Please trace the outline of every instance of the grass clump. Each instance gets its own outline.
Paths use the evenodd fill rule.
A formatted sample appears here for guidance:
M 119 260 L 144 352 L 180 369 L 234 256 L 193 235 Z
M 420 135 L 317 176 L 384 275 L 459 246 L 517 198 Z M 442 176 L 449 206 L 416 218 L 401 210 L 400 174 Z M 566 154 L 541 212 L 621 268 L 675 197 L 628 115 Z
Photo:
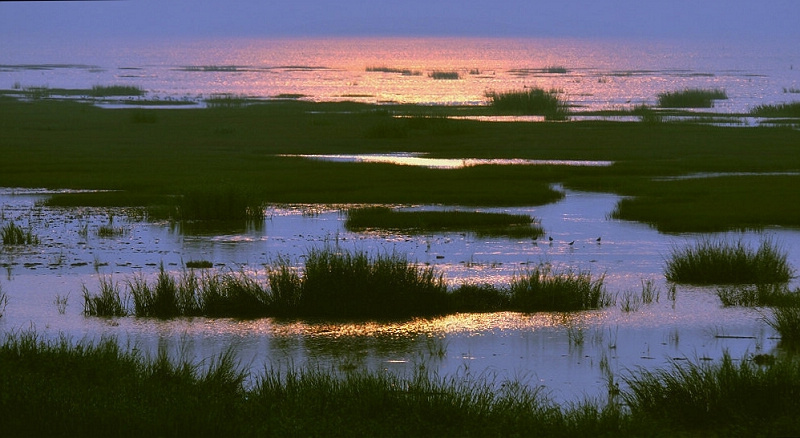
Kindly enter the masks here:
M 721 89 L 687 89 L 679 91 L 659 93 L 657 97 L 658 106 L 664 108 L 712 108 L 714 100 L 723 100 L 728 98 L 726 92 Z
M 178 219 L 191 221 L 196 220 L 210 220 L 214 221 L 237 220 L 262 220 L 265 216 L 263 207 L 257 197 L 251 194 L 247 189 L 226 185 L 208 186 L 189 188 L 182 191 L 176 207 L 176 215 Z
M 766 306 L 777 307 L 800 306 L 800 290 L 790 291 L 785 284 L 757 284 L 753 285 L 730 285 L 718 288 L 716 292 L 721 301 L 724 306 L 733 306 L 756 307 Z
M 509 308 L 510 298 L 508 291 L 499 289 L 489 284 L 463 284 L 450 292 L 450 306 L 453 311 L 469 313 L 502 311 Z
M 91 295 L 85 284 L 82 287 L 84 298 L 84 314 L 88 316 L 111 317 L 116 317 L 125 316 L 128 314 L 120 292 L 118 284 L 114 282 L 110 277 L 99 277 L 100 289 L 99 294 Z
M 416 233 L 451 231 L 464 231 L 473 232 L 480 236 L 501 236 L 538 238 L 544 234 L 544 230 L 528 215 L 463 211 L 399 211 L 386 207 L 368 207 L 348 210 L 345 226 L 350 231 L 360 231 L 368 229 L 377 229 L 400 230 Z
M 494 92 L 488 92 L 486 95 L 489 99 L 492 108 L 502 112 L 508 112 L 529 115 L 544 115 L 546 120 L 565 120 L 568 114 L 567 104 L 559 98 L 560 91 L 554 90 L 547 91 L 540 88 L 531 88 L 520 91 Z
M 770 315 L 766 319 L 767 324 L 771 326 L 780 335 L 781 341 L 781 345 L 791 350 L 795 351 L 800 350 L 800 306 L 796 301 L 793 305 L 775 307 Z
M 461 78 L 459 72 L 455 71 L 441 71 L 437 70 L 430 73 L 429 76 L 430 78 L 438 80 L 456 80 Z
M 395 254 L 372 257 L 363 252 L 341 252 L 332 248 L 309 250 L 301 282 L 302 291 L 299 302 L 300 313 L 310 316 L 352 317 L 403 317 L 442 314 L 446 309 L 447 289 L 441 275 L 437 275 L 432 268 L 421 268 L 409 262 L 403 257 Z
M 205 260 L 192 260 L 194 261 L 189 261 L 185 263 L 186 268 L 193 269 L 209 269 L 213 267 L 213 263 L 209 261 Z
M 721 240 L 702 239 L 693 246 L 685 248 L 674 248 L 665 268 L 665 275 L 668 281 L 681 284 L 707 285 L 714 284 L 757 284 L 786 283 L 792 278 L 793 272 L 787 261 L 788 254 L 782 252 L 776 244 L 766 239 L 761 242 L 758 249 L 754 250 L 746 245 L 741 240 L 733 243 Z
M 30 229 L 26 230 L 12 222 L 10 222 L 0 229 L 0 237 L 4 245 L 35 245 L 39 243 L 39 238 Z
M 90 96 L 95 97 L 105 97 L 128 96 L 141 96 L 145 94 L 145 92 L 140 86 L 118 85 L 103 86 L 101 85 L 94 85 L 90 91 Z
M 752 109 L 749 113 L 753 116 L 760 117 L 800 117 L 800 102 L 794 102 L 790 103 L 785 103 L 774 105 L 760 105 Z
M 396 68 L 384 66 L 369 66 L 365 68 L 367 72 L 397 73 L 401 74 L 405 76 L 418 76 L 422 75 L 422 72 L 415 70 L 400 68 Z
M 593 280 L 590 271 L 575 271 L 568 269 L 561 271 L 554 271 L 548 266 L 539 266 L 534 269 L 514 276 L 510 285 L 510 308 L 524 312 L 547 311 L 573 311 L 602 308 L 609 305 L 612 301 L 604 286 L 604 275 Z

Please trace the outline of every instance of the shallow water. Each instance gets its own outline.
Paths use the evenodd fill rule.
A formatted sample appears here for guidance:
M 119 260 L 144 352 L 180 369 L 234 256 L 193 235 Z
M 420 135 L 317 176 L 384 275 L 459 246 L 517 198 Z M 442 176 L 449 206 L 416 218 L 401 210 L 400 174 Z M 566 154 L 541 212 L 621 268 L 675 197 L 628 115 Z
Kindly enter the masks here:
M 373 103 L 486 104 L 486 92 L 538 87 L 561 90 L 574 111 L 621 109 L 643 104 L 654 105 L 658 94 L 690 88 L 724 89 L 730 99 L 717 101 L 712 111 L 742 114 L 757 105 L 800 100 L 800 94 L 791 91 L 800 88 L 800 53 L 793 41 L 775 42 L 768 46 L 761 44 L 659 40 L 579 39 L 426 38 L 274 39 L 159 40 L 110 38 L 77 46 L 68 42 L 24 40 L 5 45 L 0 40 L 0 90 L 36 86 L 59 88 L 88 89 L 96 85 L 133 85 L 142 87 L 151 97 L 166 101 L 191 100 L 223 93 L 262 98 L 299 96 L 312 101 L 355 101 Z M 435 80 L 429 75 L 436 71 L 458 72 L 458 80 Z
M 564 200 L 547 206 L 483 210 L 530 214 L 540 220 L 548 237 L 538 239 L 479 238 L 465 233 L 411 235 L 383 232 L 355 233 L 344 230 L 345 217 L 336 206 L 271 206 L 264 224 L 201 230 L 141 220 L 126 211 L 113 209 L 65 209 L 37 206 L 47 192 L 0 190 L 3 219 L 31 229 L 43 242 L 33 247 L 1 248 L 0 261 L 5 271 L 0 286 L 10 299 L 0 323 L 2 333 L 31 329 L 52 338 L 64 333 L 76 340 L 113 336 L 123 343 L 153 354 L 160 347 L 175 355 L 204 361 L 233 345 L 243 365 L 258 373 L 265 367 L 315 364 L 340 370 L 362 367 L 408 373 L 420 368 L 443 375 L 477 375 L 495 379 L 520 379 L 533 386 L 544 386 L 557 402 L 604 396 L 608 370 L 619 378 L 638 368 L 666 367 L 671 361 L 719 359 L 726 350 L 735 358 L 775 350 L 778 340 L 764 321 L 762 309 L 723 308 L 712 288 L 677 287 L 673 301 L 663 277 L 664 261 L 671 249 L 702 237 L 698 235 L 663 235 L 645 225 L 606 218 L 620 197 L 612 195 L 566 191 Z M 122 284 L 137 272 L 153 277 L 162 263 L 166 269 L 177 273 L 188 260 L 211 260 L 219 270 L 243 270 L 264 276 L 264 266 L 280 255 L 300 263 L 308 248 L 332 245 L 375 253 L 395 252 L 438 269 L 452 286 L 465 282 L 509 283 L 510 277 L 540 263 L 591 271 L 594 277 L 605 274 L 607 290 L 618 295 L 616 306 L 591 312 L 519 314 L 515 313 L 469 314 L 385 323 L 263 319 L 245 320 L 199 318 L 164 321 L 131 317 L 106 319 L 83 316 L 82 284 L 96 292 L 99 276 L 109 276 Z M 793 267 L 800 267 L 800 230 L 771 229 L 761 233 L 731 233 L 730 237 L 755 245 L 766 236 L 782 244 Z M 629 312 L 622 310 L 625 294 L 639 295 L 643 280 L 653 280 L 659 291 L 658 301 Z M 97 236 L 98 227 L 110 224 L 123 232 L 107 239 Z M 68 296 L 65 312 L 60 314 L 55 299 Z M 433 209 L 437 206 L 404 206 L 410 209 Z

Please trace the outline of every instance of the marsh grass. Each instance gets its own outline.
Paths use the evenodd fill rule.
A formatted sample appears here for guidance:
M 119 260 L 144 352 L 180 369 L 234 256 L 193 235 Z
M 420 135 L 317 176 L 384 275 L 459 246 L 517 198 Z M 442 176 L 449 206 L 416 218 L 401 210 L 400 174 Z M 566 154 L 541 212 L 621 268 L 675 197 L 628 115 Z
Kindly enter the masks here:
M 4 316 L 6 308 L 8 304 L 9 299 L 4 290 L 3 292 L 2 284 L 0 284 L 0 319 Z
M 793 102 L 789 103 L 785 103 L 772 105 L 760 105 L 754 108 L 750 112 L 750 114 L 757 117 L 800 117 L 800 102 Z
M 781 339 L 781 346 L 786 348 L 795 352 L 800 351 L 800 306 L 796 301 L 794 305 L 784 306 L 780 306 L 773 308 L 772 312 L 765 320 L 779 335 Z
M 39 244 L 39 238 L 30 229 L 26 230 L 12 222 L 10 222 L 0 229 L 0 236 L 4 245 L 35 245 Z
M 204 363 L 172 358 L 161 348 L 154 357 L 121 347 L 116 339 L 74 342 L 64 336 L 48 342 L 32 332 L 5 334 L 0 350 L 0 419 L 7 436 L 517 436 L 521 430 L 536 431 L 537 435 L 557 437 L 592 436 L 796 436 L 800 431 L 796 418 L 800 410 L 800 365 L 794 357 L 781 355 L 764 366 L 746 358 L 737 363 L 727 355 L 716 364 L 675 364 L 669 369 L 631 371 L 620 389 L 611 372 L 605 372 L 613 387 L 608 402 L 592 399 L 559 406 L 549 400 L 545 390 L 516 381 L 495 381 L 490 376 L 476 377 L 468 375 L 445 377 L 414 371 L 408 376 L 360 370 L 342 372 L 312 367 L 284 369 L 268 368 L 259 376 L 250 376 L 240 368 L 234 351 L 229 349 Z M 581 342 L 580 328 L 575 330 L 573 342 Z M 244 384 L 249 376 L 254 384 Z
M 194 261 L 189 261 L 185 263 L 186 268 L 193 269 L 209 269 L 213 267 L 213 263 L 211 261 L 203 260 L 192 260 Z
M 509 308 L 510 298 L 508 291 L 496 288 L 495 286 L 488 284 L 476 284 L 466 283 L 459 286 L 449 293 L 450 303 L 450 307 L 452 311 L 459 312 L 472 313 L 501 311 Z
M 763 240 L 755 251 L 740 240 L 736 242 L 706 238 L 689 247 L 683 248 L 674 247 L 665 269 L 665 275 L 668 281 L 676 283 L 700 285 L 719 284 L 733 285 L 738 284 L 755 284 L 786 283 L 793 277 L 793 270 L 787 262 L 788 255 L 775 243 L 768 239 Z
M 576 271 L 569 269 L 554 271 L 548 266 L 539 266 L 531 270 L 515 275 L 512 279 L 509 289 L 512 309 L 524 312 L 549 311 L 573 311 L 595 309 L 607 306 L 611 303 L 612 299 L 608 294 L 604 286 L 604 274 L 593 280 L 590 271 Z
M 460 72 L 454 71 L 441 71 L 437 70 L 430 73 L 429 77 L 436 80 L 457 80 L 461 78 Z
M 397 73 L 401 74 L 405 76 L 421 76 L 423 72 L 416 70 L 401 68 L 396 68 L 384 66 L 369 66 L 365 68 L 367 72 L 376 72 L 393 73 Z
M 209 108 L 221 109 L 241 108 L 254 102 L 254 99 L 244 95 L 225 93 L 220 94 L 215 94 L 204 100 L 206 104 Z
M 84 299 L 84 314 L 88 316 L 111 317 L 127 316 L 127 311 L 117 283 L 110 277 L 101 276 L 99 279 L 99 294 L 91 294 L 85 284 L 82 287 Z
M 756 432 L 760 435 L 771 436 L 797 433 L 799 426 L 794 417 L 800 410 L 800 402 L 796 395 L 800 388 L 800 367 L 795 357 L 787 357 L 765 367 L 748 360 L 735 361 L 726 353 L 720 363 L 709 365 L 689 363 L 685 364 L 674 363 L 669 369 L 651 371 L 643 370 L 625 380 L 630 389 L 622 395 L 633 416 L 656 428 L 663 427 L 695 431 L 699 434 L 712 433 L 718 436 L 743 433 L 742 427 L 750 422 L 749 433 Z
M 800 290 L 790 291 L 785 284 L 756 284 L 754 285 L 730 285 L 717 288 L 716 293 L 724 306 L 733 306 L 756 307 L 766 306 L 777 307 L 800 306 Z
M 712 108 L 714 100 L 723 100 L 728 98 L 726 92 L 721 89 L 687 89 L 679 91 L 659 93 L 657 97 L 659 107 L 666 108 Z
M 363 252 L 343 252 L 335 248 L 311 249 L 306 256 L 305 267 L 301 279 L 302 291 L 298 306 L 303 314 L 313 316 L 354 317 L 401 317 L 443 314 L 446 309 L 447 289 L 441 275 L 429 267 L 419 267 L 398 254 L 390 254 L 371 256 Z
M 120 236 L 124 235 L 126 231 L 124 227 L 115 227 L 110 224 L 108 225 L 103 225 L 98 228 L 97 232 L 97 236 L 103 238 L 111 238 Z
M 145 94 L 145 92 L 142 88 L 137 86 L 119 85 L 101 86 L 103 85 L 94 85 L 88 94 L 93 97 L 106 97 L 129 96 L 133 97 L 136 96 L 141 96 Z
M 223 184 L 218 186 L 209 185 L 189 188 L 182 190 L 178 200 L 176 218 L 180 220 L 189 221 L 199 220 L 210 221 L 242 220 L 249 221 L 259 221 L 265 218 L 264 209 L 260 200 L 250 189 Z
M 490 106 L 497 111 L 515 113 L 529 115 L 544 115 L 546 120 L 565 120 L 569 113 L 567 105 L 559 97 L 561 93 L 557 90 L 553 90 L 547 91 L 540 88 L 532 88 L 520 91 L 494 92 L 487 92 L 486 95 L 490 102 Z
M 479 236 L 498 236 L 539 238 L 544 234 L 544 230 L 529 215 L 500 213 L 492 213 L 468 211 L 399 211 L 386 207 L 367 207 L 348 210 L 345 226 L 348 230 L 357 231 L 373 229 L 399 230 L 416 233 L 451 231 L 463 231 L 472 232 Z

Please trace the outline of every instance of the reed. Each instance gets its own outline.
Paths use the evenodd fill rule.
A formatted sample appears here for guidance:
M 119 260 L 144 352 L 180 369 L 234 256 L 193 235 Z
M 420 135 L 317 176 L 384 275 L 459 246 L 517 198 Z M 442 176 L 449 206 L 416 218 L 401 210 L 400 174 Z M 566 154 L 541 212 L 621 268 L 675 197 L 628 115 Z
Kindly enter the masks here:
M 0 229 L 0 237 L 4 245 L 37 245 L 39 242 L 39 238 L 30 229 L 26 230 L 12 222 L 10 222 Z
M 348 210 L 345 226 L 348 230 L 359 231 L 374 229 L 400 230 L 414 233 L 458 231 L 472 232 L 480 236 L 500 236 L 537 238 L 543 235 L 544 231 L 535 220 L 528 215 L 466 211 L 399 211 L 386 207 L 366 207 Z
M 690 247 L 682 248 L 673 247 L 672 252 L 665 269 L 665 275 L 668 281 L 676 283 L 701 285 L 718 284 L 760 284 L 789 282 L 793 275 L 793 270 L 787 262 L 788 255 L 779 248 L 777 244 L 768 239 L 763 240 L 755 251 L 740 240 L 735 242 L 705 238 Z
M 437 70 L 430 73 L 429 76 L 430 78 L 438 80 L 457 80 L 461 78 L 460 73 L 456 71 L 441 71 Z
M 233 350 L 225 350 L 206 364 L 170 358 L 163 348 L 154 356 L 146 356 L 136 350 L 125 351 L 115 339 L 74 342 L 64 336 L 48 342 L 32 332 L 6 334 L 0 348 L 0 419 L 7 436 L 144 436 L 515 436 L 522 430 L 535 430 L 538 435 L 557 437 L 590 436 L 796 436 L 800 431 L 796 418 L 800 410 L 800 363 L 795 357 L 783 355 L 766 362 L 744 358 L 738 363 L 726 355 L 716 364 L 676 363 L 669 369 L 631 371 L 613 400 L 587 400 L 560 406 L 549 400 L 544 389 L 516 381 L 496 381 L 489 377 L 442 377 L 418 371 L 406 376 L 360 370 L 341 372 L 310 367 L 282 369 L 268 368 L 260 375 L 252 377 L 253 385 L 245 385 L 248 374 L 242 371 Z M 582 336 L 579 328 L 572 333 L 576 344 Z
M 118 85 L 103 86 L 101 85 L 94 85 L 88 94 L 93 97 L 116 97 L 141 96 L 145 94 L 145 92 L 140 86 Z
M 2 318 L 5 313 L 6 308 L 8 304 L 9 299 L 8 296 L 2 288 L 2 286 L 0 283 L 0 318 Z
M 501 311 L 509 308 L 510 298 L 507 290 L 499 289 L 489 284 L 474 284 L 466 283 L 457 287 L 449 293 L 450 309 L 456 312 L 474 313 L 481 312 L 492 312 Z
M 193 269 L 209 269 L 213 267 L 213 263 L 211 261 L 205 260 L 193 260 L 185 263 L 186 268 Z
M 766 317 L 766 321 L 779 335 L 781 339 L 781 346 L 796 352 L 800 349 L 800 305 L 796 304 L 789 306 L 780 306 L 773 309 L 771 315 Z
M 256 221 L 264 219 L 265 215 L 263 207 L 257 197 L 250 189 L 223 184 L 218 186 L 210 185 L 197 186 L 184 189 L 178 201 L 176 215 L 178 219 L 187 221 L 200 220 L 211 220 L 215 221 L 230 220 L 243 220 Z
M 753 116 L 760 117 L 800 117 L 800 102 L 793 102 L 789 103 L 785 103 L 772 105 L 760 105 L 752 109 L 749 113 Z
M 342 252 L 335 248 L 311 249 L 307 255 L 302 281 L 302 293 L 299 305 L 302 314 L 310 316 L 354 317 L 399 317 L 433 315 L 443 313 L 446 307 L 447 291 L 441 275 L 435 273 L 432 268 L 421 268 L 409 262 L 399 254 L 380 255 L 372 257 L 363 252 Z
M 679 91 L 659 93 L 657 97 L 659 107 L 666 108 L 712 108 L 714 100 L 723 100 L 728 98 L 726 92 L 721 89 L 687 89 Z
M 699 436 L 709 433 L 720 436 L 736 433 L 757 434 L 766 436 L 786 434 L 798 429 L 796 421 L 790 419 L 800 411 L 800 402 L 796 396 L 800 388 L 800 365 L 794 356 L 777 360 L 773 365 L 764 367 L 749 360 L 734 361 L 726 352 L 721 362 L 710 365 L 689 363 L 685 364 L 674 363 L 669 369 L 651 371 L 643 370 L 638 374 L 625 379 L 629 390 L 622 395 L 633 416 L 657 429 L 663 427 L 677 430 L 692 431 Z
M 126 309 L 117 283 L 113 282 L 112 278 L 101 276 L 99 280 L 100 285 L 98 294 L 91 294 L 85 284 L 82 287 L 84 299 L 84 314 L 88 316 L 111 317 L 117 317 L 126 316 L 128 313 Z
M 559 91 L 555 90 L 546 91 L 540 88 L 531 88 L 523 91 L 489 92 L 486 95 L 490 102 L 491 107 L 501 112 L 507 112 L 530 115 L 543 115 L 546 120 L 565 120 L 569 113 L 566 103 L 561 100 Z
M 604 280 L 604 275 L 593 280 L 590 271 L 576 271 L 569 269 L 554 271 L 548 266 L 539 266 L 534 269 L 514 276 L 510 284 L 511 308 L 523 312 L 550 311 L 572 311 L 594 309 L 608 306 L 612 301 L 603 284 Z
M 731 285 L 720 287 L 716 290 L 717 295 L 724 306 L 734 306 L 755 307 L 766 306 L 777 307 L 800 306 L 800 290 L 790 291 L 785 284 L 771 284 L 744 285 Z

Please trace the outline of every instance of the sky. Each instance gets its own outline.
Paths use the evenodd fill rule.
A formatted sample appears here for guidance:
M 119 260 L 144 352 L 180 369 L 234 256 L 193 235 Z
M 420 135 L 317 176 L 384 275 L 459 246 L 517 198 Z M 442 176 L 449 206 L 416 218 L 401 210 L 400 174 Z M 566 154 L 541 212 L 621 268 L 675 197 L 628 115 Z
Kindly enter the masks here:
M 105 38 L 139 36 L 152 37 L 309 37 L 347 36 L 425 36 L 635 38 L 722 39 L 736 41 L 800 40 L 800 0 L 602 0 L 339 0 L 119 0 L 110 1 L 0 1 L 0 37 L 7 42 L 22 38 Z

